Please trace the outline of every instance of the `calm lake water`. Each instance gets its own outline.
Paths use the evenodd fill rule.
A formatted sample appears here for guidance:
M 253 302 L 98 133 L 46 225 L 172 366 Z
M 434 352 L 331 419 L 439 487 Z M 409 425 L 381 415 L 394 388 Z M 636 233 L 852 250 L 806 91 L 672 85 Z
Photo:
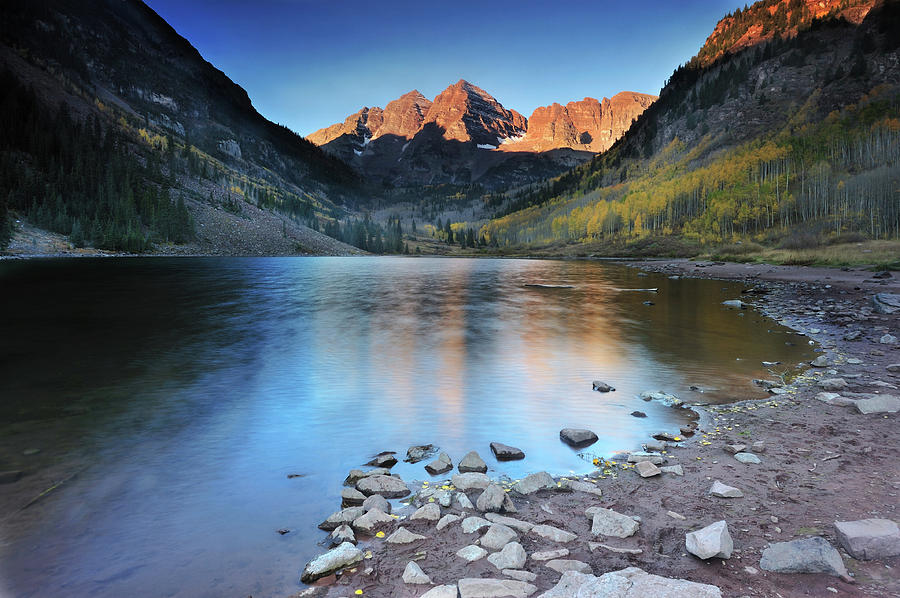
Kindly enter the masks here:
M 599 455 L 636 448 L 654 431 L 677 431 L 683 413 L 636 397 L 644 390 L 665 390 L 690 401 L 719 401 L 760 396 L 749 379 L 766 376 L 761 360 L 795 363 L 813 355 L 806 341 L 754 312 L 725 309 L 720 301 L 740 297 L 740 285 L 718 281 L 676 280 L 597 262 L 404 258 L 145 258 L 0 261 L 0 470 L 21 469 L 33 477 L 51 469 L 79 474 L 24 512 L 11 508 L 31 498 L 15 494 L 19 482 L 0 486 L 5 494 L 0 559 L 0 594 L 27 597 L 285 596 L 299 590 L 299 572 L 326 536 L 315 525 L 339 507 L 342 478 L 376 452 L 436 443 L 456 461 L 468 450 L 478 449 L 495 475 L 517 476 L 544 469 L 557 473 L 590 471 L 590 465 L 558 440 L 558 430 L 568 426 L 593 428 L 602 439 L 588 450 Z M 494 440 L 521 447 L 528 457 L 520 462 L 496 463 L 487 445 Z M 393 469 L 407 480 L 430 478 L 421 466 L 402 463 Z M 610 382 L 618 391 L 604 395 L 590 390 L 594 378 Z M 529 283 L 570 285 L 574 288 L 526 288 Z M 623 290 L 658 286 L 659 293 Z M 643 420 L 630 415 L 636 408 L 648 414 Z

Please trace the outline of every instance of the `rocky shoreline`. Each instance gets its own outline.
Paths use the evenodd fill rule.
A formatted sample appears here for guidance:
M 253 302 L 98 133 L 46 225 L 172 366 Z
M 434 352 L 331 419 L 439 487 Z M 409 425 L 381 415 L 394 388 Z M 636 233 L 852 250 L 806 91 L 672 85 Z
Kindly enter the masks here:
M 408 484 L 389 473 L 396 454 L 386 452 L 372 457 L 370 471 L 351 470 L 342 493 L 343 508 L 321 524 L 337 547 L 310 562 L 303 570 L 303 580 L 313 584 L 293 598 L 365 596 L 411 598 L 666 596 L 900 596 L 900 533 L 897 529 L 900 477 L 896 456 L 900 441 L 895 425 L 900 402 L 900 308 L 892 312 L 900 287 L 895 277 L 863 271 L 677 261 L 632 262 L 635 267 L 671 275 L 742 280 L 749 285 L 736 310 L 751 306 L 795 330 L 796 339 L 817 341 L 823 352 L 792 380 L 775 364 L 771 364 L 772 379 L 757 381 L 769 389 L 772 398 L 698 407 L 697 427 L 657 436 L 615 460 L 597 459 L 595 470 L 584 476 L 553 477 L 542 471 L 519 480 L 487 477 L 485 462 L 473 451 L 455 465 L 450 455 L 433 453 L 433 447 L 410 447 L 407 460 L 428 461 L 424 482 Z M 562 441 L 589 442 L 591 437 L 578 430 L 561 432 Z M 497 443 L 493 454 L 519 458 L 515 448 Z

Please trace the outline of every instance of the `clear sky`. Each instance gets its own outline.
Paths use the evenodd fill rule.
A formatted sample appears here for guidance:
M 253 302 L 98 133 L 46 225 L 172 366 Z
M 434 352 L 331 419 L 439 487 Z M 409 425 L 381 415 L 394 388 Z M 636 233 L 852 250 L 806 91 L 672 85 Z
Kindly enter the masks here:
M 341 120 L 365 106 L 380 106 L 414 88 L 431 98 L 461 77 L 485 89 L 506 106 L 529 116 L 537 106 L 592 97 L 601 98 L 625 90 L 656 94 L 675 67 L 694 56 L 721 16 L 745 4 L 745 0 L 647 0 L 617 1 L 457 0 L 453 2 L 392 0 L 362 2 L 355 0 L 145 0 L 209 61 L 246 89 L 259 113 L 304 135 Z

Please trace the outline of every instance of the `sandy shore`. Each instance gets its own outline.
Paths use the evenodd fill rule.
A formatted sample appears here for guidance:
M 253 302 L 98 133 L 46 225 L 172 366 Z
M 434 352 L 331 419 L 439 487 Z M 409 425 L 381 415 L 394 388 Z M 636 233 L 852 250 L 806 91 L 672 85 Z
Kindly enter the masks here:
M 900 293 L 899 277 L 875 278 L 870 271 L 662 260 L 628 263 L 633 267 L 680 276 L 742 280 L 751 291 L 739 298 L 796 331 L 786 342 L 816 342 L 823 350 L 827 367 L 810 368 L 765 400 L 743 401 L 739 395 L 729 406 L 694 406 L 700 415 L 698 432 L 666 448 L 664 465 L 682 465 L 683 477 L 669 473 L 643 479 L 627 464 L 606 464 L 579 480 L 602 492 L 602 497 L 583 491 L 543 490 L 527 495 L 509 491 L 517 512 L 509 516 L 530 524 L 545 524 L 576 534 L 572 541 L 557 543 L 532 532 L 518 531 L 518 541 L 529 556 L 523 567 L 537 597 L 557 584 L 561 574 L 532 557 L 533 553 L 565 548 L 565 558 L 587 564 L 595 576 L 633 566 L 658 575 L 716 585 L 724 596 L 900 596 L 900 557 L 860 562 L 840 550 L 851 579 L 822 574 L 787 574 L 766 572 L 760 566 L 761 553 L 769 544 L 819 535 L 838 548 L 834 522 L 874 518 L 900 520 L 900 470 L 896 458 L 900 445 L 896 413 L 862 415 L 854 408 L 817 401 L 823 379 L 842 378 L 847 384 L 841 395 L 856 400 L 865 394 L 900 395 L 900 373 L 885 368 L 900 361 L 900 345 L 880 342 L 886 334 L 900 337 L 900 314 L 884 315 L 872 310 L 874 293 Z M 463 578 L 507 578 L 486 557 L 468 564 L 455 552 L 478 541 L 484 530 L 466 534 L 458 520 L 438 531 L 434 520 L 409 520 L 416 507 L 432 503 L 431 488 L 450 488 L 452 471 L 418 487 L 411 506 L 393 511 L 399 518 L 383 527 L 387 537 L 400 526 L 426 538 L 402 545 L 388 544 L 386 538 L 360 537 L 359 547 L 368 557 L 337 575 L 327 576 L 294 596 L 420 597 L 434 586 L 405 584 L 401 578 L 408 563 L 414 560 L 435 585 L 456 583 Z M 685 551 L 685 533 L 725 519 L 735 546 L 731 558 L 701 560 Z M 640 519 L 640 529 L 629 538 L 593 537 L 585 509 L 598 505 Z M 742 464 L 722 448 L 726 445 L 756 443 L 761 464 Z M 743 498 L 717 498 L 707 494 L 715 479 L 742 490 Z M 440 515 L 483 516 L 477 509 L 461 509 L 455 499 Z M 469 490 L 466 494 L 474 504 L 482 490 Z M 594 544 L 599 543 L 629 552 L 617 552 Z M 487 447 L 472 447 L 488 457 Z M 499 480 L 508 489 L 515 480 Z

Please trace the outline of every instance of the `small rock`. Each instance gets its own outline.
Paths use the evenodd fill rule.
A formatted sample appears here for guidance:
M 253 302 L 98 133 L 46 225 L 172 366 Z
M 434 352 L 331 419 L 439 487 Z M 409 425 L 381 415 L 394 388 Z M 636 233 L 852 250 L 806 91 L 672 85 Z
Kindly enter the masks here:
M 667 473 L 672 474 L 678 476 L 683 476 L 684 474 L 683 468 L 681 464 L 677 464 L 670 466 L 664 466 L 659 468 L 662 473 Z
M 458 590 L 456 585 L 441 585 L 443 586 L 438 586 L 431 589 L 419 598 L 457 598 L 458 594 Z
M 343 524 L 349 524 L 365 513 L 364 507 L 348 507 L 330 515 L 326 520 L 319 524 L 319 528 L 326 531 L 331 531 Z
M 845 391 L 849 388 L 849 384 L 843 378 L 830 378 L 821 380 L 817 383 L 819 387 L 826 391 L 835 392 Z
M 838 552 L 826 539 L 816 536 L 791 541 L 772 544 L 762 551 L 760 566 L 763 570 L 780 573 L 825 573 L 848 579 L 846 568 Z
M 534 586 L 528 583 L 516 580 L 480 578 L 465 578 L 459 580 L 458 587 L 461 598 L 528 598 L 538 589 Z
M 358 481 L 356 485 L 357 489 L 365 495 L 370 496 L 376 494 L 380 495 L 386 498 L 403 498 L 411 493 L 405 482 L 401 479 L 396 477 L 385 475 L 375 475 L 366 477 Z
M 22 472 L 18 470 L 0 471 L 0 484 L 4 484 L 13 483 L 19 480 L 22 476 Z
M 628 463 L 632 463 L 649 462 L 655 465 L 659 465 L 663 463 L 664 459 L 662 455 L 644 452 L 633 452 L 628 455 L 627 460 Z
M 601 535 L 622 538 L 626 538 L 631 536 L 639 530 L 639 523 L 632 518 L 612 510 L 599 507 L 591 507 L 584 512 L 592 522 L 591 535 L 596 536 Z
M 857 330 L 850 332 L 843 337 L 845 341 L 854 341 L 860 338 L 862 335 L 861 331 Z
M 532 583 L 537 579 L 537 575 L 528 571 L 521 570 L 515 569 L 505 569 L 501 571 L 504 575 L 520 581 Z
M 376 508 L 373 508 L 353 521 L 352 528 L 359 533 L 371 536 L 381 529 L 385 529 L 393 525 L 395 521 L 393 517 Z
M 734 458 L 738 461 L 745 464 L 760 464 L 761 460 L 755 455 L 751 453 L 741 452 L 734 455 Z
M 588 545 L 591 552 L 592 552 L 598 548 L 602 548 L 611 552 L 621 554 L 631 554 L 633 555 L 642 554 L 642 549 L 634 549 L 610 546 L 602 543 L 593 542 L 589 542 Z
M 413 463 L 419 462 L 432 455 L 437 449 L 431 444 L 426 444 L 424 445 L 417 445 L 408 448 L 406 462 Z
M 729 486 L 717 480 L 713 484 L 709 491 L 709 494 L 716 497 L 727 498 L 741 498 L 744 496 L 742 491 L 737 488 Z
M 462 523 L 462 531 L 465 533 L 473 533 L 479 530 L 483 527 L 489 527 L 492 522 L 486 519 L 479 517 L 474 516 L 470 517 L 466 517 Z
M 389 501 L 379 494 L 375 494 L 366 498 L 361 507 L 366 511 L 376 508 L 385 513 L 391 513 L 391 505 Z
M 543 471 L 531 474 L 520 480 L 513 485 L 513 490 L 522 495 L 529 495 L 541 490 L 557 489 L 557 485 L 549 473 Z
M 386 538 L 385 542 L 392 544 L 408 544 L 416 541 L 425 540 L 426 537 L 411 532 L 400 526 L 396 531 Z
M 447 454 L 442 452 L 435 460 L 425 466 L 427 472 L 432 475 L 438 475 L 446 473 L 452 470 L 453 466 L 451 458 Z
M 531 555 L 531 560 L 542 561 L 546 561 L 564 558 L 570 554 L 568 549 L 564 548 L 548 551 L 536 552 Z
M 566 478 L 560 480 L 559 487 L 561 489 L 587 493 L 600 497 L 602 496 L 602 490 L 593 484 L 578 480 L 564 479 Z
M 476 489 L 484 490 L 491 482 L 490 478 L 485 473 L 472 472 L 467 473 L 453 475 L 451 479 L 452 485 L 461 491 L 466 491 Z
M 732 308 L 741 309 L 746 309 L 746 304 L 739 300 L 727 300 L 722 302 L 722 305 Z
M 289 534 L 291 530 L 286 528 L 282 528 L 277 530 L 276 530 L 278 534 L 283 535 Z M 346 526 L 341 526 L 344 527 Z
M 666 450 L 668 447 L 668 443 L 665 441 L 657 441 L 648 441 L 643 444 L 645 451 L 650 452 L 660 452 Z
M 397 462 L 394 452 L 382 452 L 375 456 L 367 463 L 364 465 L 391 469 Z
M 464 492 L 458 492 L 454 495 L 458 508 L 465 510 L 474 510 L 475 508 L 468 497 Z
M 894 413 L 900 411 L 900 397 L 889 395 L 882 395 L 869 398 L 857 400 L 855 405 L 860 414 L 865 414 Z
M 507 544 L 518 539 L 518 537 L 515 531 L 504 525 L 495 523 L 490 525 L 486 533 L 482 537 L 480 541 L 481 546 L 490 550 L 500 550 Z
M 487 466 L 485 463 L 476 451 L 471 451 L 465 455 L 458 465 L 458 469 L 460 473 L 473 473 L 471 472 L 484 473 L 487 471 Z
M 487 560 L 499 570 L 508 569 L 519 569 L 524 566 L 527 556 L 525 551 L 521 544 L 517 542 L 510 542 L 503 547 L 501 551 L 488 556 Z
M 431 584 L 432 582 L 429 576 L 424 573 L 419 565 L 415 561 L 410 561 L 406 566 L 402 578 L 404 583 L 409 584 L 415 584 L 419 585 L 424 584 Z
M 896 344 L 898 340 L 896 336 L 890 334 L 886 334 L 879 338 L 879 343 L 883 344 L 892 345 Z
M 309 583 L 326 576 L 338 570 L 363 560 L 363 552 L 348 541 L 339 546 L 317 557 L 308 563 L 301 575 L 301 581 L 304 583 Z
M 730 558 L 733 550 L 733 542 L 727 527 L 727 523 L 723 520 L 696 531 L 686 534 L 686 547 L 687 551 L 704 560 L 715 557 L 726 559 Z
M 342 506 L 344 508 L 351 506 L 361 506 L 367 497 L 354 488 L 346 487 L 341 490 Z
M 532 527 L 531 532 L 543 538 L 559 543 L 569 543 L 577 538 L 576 534 L 548 525 L 536 525 Z
M 856 521 L 835 521 L 838 541 L 845 550 L 854 558 L 862 560 L 884 559 L 900 555 L 900 530 L 895 522 L 887 519 L 865 519 Z
M 428 503 L 415 511 L 411 516 L 410 520 L 438 521 L 441 517 L 440 507 L 435 503 Z
M 817 368 L 822 368 L 829 367 L 830 363 L 828 359 L 823 355 L 822 354 L 808 364 L 811 366 Z
M 900 373 L 900 363 L 894 363 L 896 364 L 891 364 L 887 365 L 885 369 L 889 372 L 896 373 Z
M 331 532 L 330 536 L 332 544 L 340 544 L 344 542 L 349 542 L 353 544 L 357 543 L 354 532 L 350 526 L 346 524 L 343 524 Z
M 563 574 L 567 571 L 576 571 L 585 574 L 592 574 L 593 572 L 591 568 L 588 564 L 578 560 L 559 559 L 546 562 L 545 566 Z
M 578 429 L 566 428 L 559 431 L 560 439 L 571 446 L 579 448 L 581 447 L 585 447 L 594 443 L 598 440 L 598 436 L 590 430 L 584 429 Z
M 461 519 L 461 517 L 457 515 L 451 514 L 447 514 L 442 517 L 438 522 L 436 526 L 436 530 L 442 530 L 449 525 Z
M 675 519 L 683 521 L 687 519 L 686 518 L 685 516 L 673 511 L 667 511 L 667 515 Z
M 468 562 L 473 562 L 485 557 L 489 553 L 481 547 L 474 545 L 469 545 L 456 552 L 456 555 Z
M 649 461 L 641 461 L 636 464 L 635 469 L 642 478 L 646 478 L 655 476 L 660 475 L 661 471 L 656 465 Z
M 615 391 L 615 388 L 608 384 L 602 381 L 593 381 L 592 385 L 594 391 L 605 393 Z
M 525 454 L 521 449 L 497 442 L 492 442 L 490 445 L 491 450 L 499 462 L 500 461 L 507 461 L 525 459 Z
M 728 453 L 733 455 L 742 452 L 747 448 L 745 444 L 727 444 L 723 446 L 723 450 Z
M 477 509 L 482 512 L 499 512 L 503 505 L 506 494 L 502 487 L 497 484 L 493 483 L 486 488 L 477 499 L 475 504 Z
M 532 523 L 494 513 L 486 513 L 485 518 L 493 523 L 499 523 L 520 532 L 527 533 L 535 526 Z
M 648 402 L 653 401 L 661 402 L 663 405 L 671 407 L 680 406 L 683 402 L 675 395 L 663 392 L 664 391 L 644 391 L 639 395 L 641 399 Z
M 638 418 L 646 418 L 647 414 L 641 411 L 636 410 L 632 412 L 631 411 L 631 415 Z

